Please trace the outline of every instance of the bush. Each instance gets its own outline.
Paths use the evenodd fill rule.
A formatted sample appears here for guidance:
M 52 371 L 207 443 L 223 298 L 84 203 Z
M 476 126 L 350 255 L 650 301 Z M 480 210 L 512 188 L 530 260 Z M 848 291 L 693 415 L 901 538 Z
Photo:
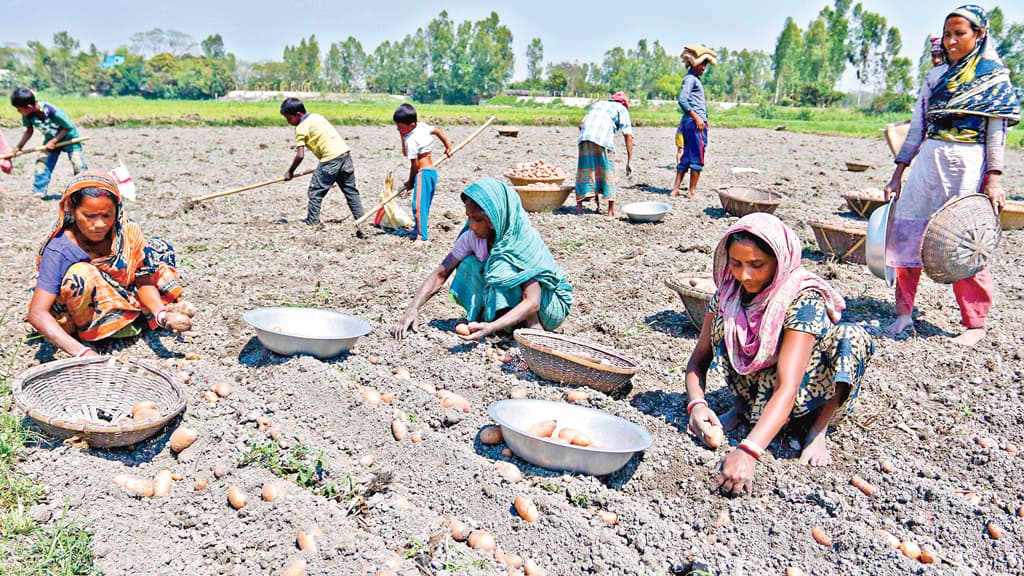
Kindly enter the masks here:
M 870 112 L 873 114 L 896 113 L 906 113 L 911 111 L 913 107 L 915 99 L 913 95 L 887 92 L 875 98 L 874 98 L 870 106 Z

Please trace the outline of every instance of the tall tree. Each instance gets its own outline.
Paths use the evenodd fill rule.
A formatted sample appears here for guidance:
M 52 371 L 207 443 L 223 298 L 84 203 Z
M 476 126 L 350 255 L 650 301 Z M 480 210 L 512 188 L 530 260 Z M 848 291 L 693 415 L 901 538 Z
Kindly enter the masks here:
M 224 60 L 226 56 L 223 39 L 220 34 L 216 34 L 206 37 L 201 43 L 201 48 L 203 56 L 210 59 L 219 60 Z
M 800 28 L 792 18 L 787 18 L 784 24 L 783 30 L 777 40 L 772 60 L 772 66 L 774 71 L 775 89 L 775 101 L 779 102 L 783 97 L 788 95 L 796 85 L 796 82 L 799 78 L 799 62 L 802 49 L 802 40 Z
M 888 28 L 886 20 L 883 16 L 864 9 L 859 2 L 853 9 L 854 29 L 850 40 L 849 59 L 857 71 L 857 77 L 861 88 L 858 92 L 857 103 L 860 104 L 861 93 L 864 85 L 870 86 L 876 93 L 878 87 L 884 82 L 885 66 L 885 43 Z
M 324 63 L 324 74 L 331 88 L 349 91 L 355 90 L 364 83 L 367 57 L 360 42 L 350 35 L 345 41 L 332 43 Z
M 288 80 L 294 84 L 303 84 L 315 88 L 320 86 L 320 54 L 319 45 L 314 34 L 307 39 L 302 38 L 298 46 L 285 46 L 283 59 L 288 68 Z
M 544 51 L 542 42 L 540 38 L 533 38 L 528 46 L 526 51 L 527 67 L 527 79 L 531 86 L 535 88 L 539 87 L 543 70 L 543 63 Z

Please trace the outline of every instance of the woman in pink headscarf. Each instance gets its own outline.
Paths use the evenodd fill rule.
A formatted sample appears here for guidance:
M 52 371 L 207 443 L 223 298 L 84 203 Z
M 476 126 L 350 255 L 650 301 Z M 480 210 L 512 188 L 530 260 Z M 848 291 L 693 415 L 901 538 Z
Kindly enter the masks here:
M 735 495 L 751 488 L 757 462 L 783 426 L 793 418 L 806 433 L 799 462 L 820 467 L 832 462 L 824 437 L 831 422 L 851 412 L 866 365 L 874 351 L 874 343 L 863 327 L 839 321 L 846 302 L 827 282 L 801 266 L 802 244 L 794 231 L 773 215 L 757 213 L 742 218 L 725 233 L 714 254 L 714 276 L 717 288 L 706 313 L 696 347 L 689 358 L 685 380 L 688 399 L 689 431 L 711 445 L 720 444 L 724 435 L 747 421 L 753 426 L 735 450 L 724 456 L 717 482 L 721 490 Z M 732 407 L 719 417 L 704 398 L 708 369 L 718 367 L 734 396 Z

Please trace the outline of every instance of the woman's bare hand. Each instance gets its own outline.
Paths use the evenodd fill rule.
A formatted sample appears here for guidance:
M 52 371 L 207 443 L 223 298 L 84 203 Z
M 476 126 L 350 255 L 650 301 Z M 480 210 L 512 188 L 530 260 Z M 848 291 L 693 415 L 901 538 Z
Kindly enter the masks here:
M 719 490 L 734 496 L 747 492 L 751 492 L 753 488 L 753 480 L 757 462 L 752 456 L 741 450 L 734 450 L 725 456 L 721 461 L 721 472 L 715 480 Z

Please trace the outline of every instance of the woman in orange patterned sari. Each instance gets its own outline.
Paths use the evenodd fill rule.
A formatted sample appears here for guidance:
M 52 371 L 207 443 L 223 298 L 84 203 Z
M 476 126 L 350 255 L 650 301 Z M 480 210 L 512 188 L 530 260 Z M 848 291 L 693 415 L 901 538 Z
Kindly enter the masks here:
M 136 320 L 145 319 L 150 328 L 163 328 L 178 332 L 189 330 L 195 309 L 192 305 L 179 301 L 182 289 L 175 267 L 173 247 L 158 238 L 146 239 L 137 224 L 127 219 L 116 183 L 105 173 L 86 171 L 74 177 L 60 200 L 58 219 L 39 251 L 36 261 L 36 277 L 27 320 L 43 337 L 73 356 L 84 356 L 96 353 L 80 341 L 95 342 L 105 338 L 134 336 L 140 332 Z

